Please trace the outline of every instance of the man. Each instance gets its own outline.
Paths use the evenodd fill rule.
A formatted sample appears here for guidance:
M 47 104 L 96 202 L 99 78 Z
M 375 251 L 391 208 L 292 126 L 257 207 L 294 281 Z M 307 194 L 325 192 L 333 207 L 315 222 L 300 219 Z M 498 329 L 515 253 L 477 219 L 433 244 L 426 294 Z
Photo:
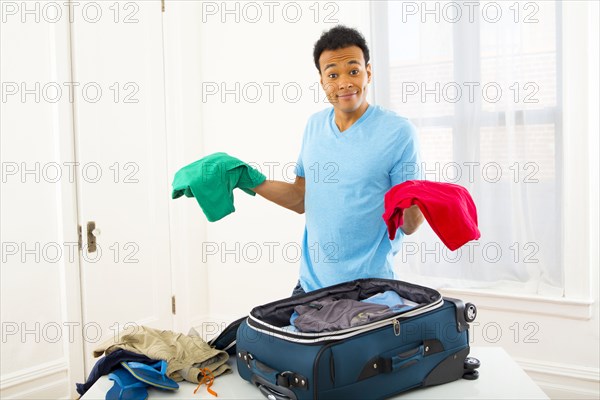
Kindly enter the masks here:
M 382 215 L 384 211 L 384 195 L 390 188 L 407 180 L 419 178 L 418 163 L 418 148 L 415 129 L 408 120 L 377 106 L 369 105 L 365 98 L 372 75 L 368 48 L 364 38 L 358 31 L 338 25 L 322 35 L 314 47 L 314 61 L 320 75 L 320 82 L 332 107 L 311 116 L 305 129 L 302 146 L 296 169 L 297 176 L 294 183 L 266 181 L 253 189 L 259 195 L 281 206 L 306 215 L 306 224 L 303 238 L 300 277 L 293 296 L 349 280 L 373 277 L 394 279 L 393 258 L 398 251 L 403 235 L 414 233 L 423 221 L 423 216 L 416 205 L 404 211 L 404 224 L 393 241 L 389 240 Z

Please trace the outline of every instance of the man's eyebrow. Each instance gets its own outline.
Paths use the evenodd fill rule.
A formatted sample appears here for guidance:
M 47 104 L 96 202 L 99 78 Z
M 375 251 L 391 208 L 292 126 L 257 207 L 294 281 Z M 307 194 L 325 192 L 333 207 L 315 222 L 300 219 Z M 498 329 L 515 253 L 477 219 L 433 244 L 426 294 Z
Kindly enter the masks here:
M 362 65 L 362 63 L 358 60 L 351 60 L 346 64 L 351 65 L 355 64 Z M 337 66 L 337 64 L 335 63 L 332 63 L 325 65 L 324 71 L 325 71 L 329 68 Z

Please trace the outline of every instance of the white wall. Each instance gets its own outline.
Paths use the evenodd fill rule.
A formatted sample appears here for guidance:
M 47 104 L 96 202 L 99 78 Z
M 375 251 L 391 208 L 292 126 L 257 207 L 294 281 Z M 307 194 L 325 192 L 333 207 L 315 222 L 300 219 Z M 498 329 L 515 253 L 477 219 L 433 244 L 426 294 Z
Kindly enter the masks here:
M 268 178 L 289 181 L 295 178 L 293 165 L 298 157 L 305 123 L 311 114 L 328 107 L 318 85 L 319 75 L 312 58 L 312 48 L 322 32 L 336 25 L 325 21 L 327 16 L 359 29 L 369 36 L 368 4 L 364 2 L 336 2 L 337 8 L 320 3 L 318 16 L 312 2 L 283 2 L 273 13 L 273 23 L 269 22 L 268 8 L 262 8 L 263 18 L 257 23 L 248 22 L 256 16 L 249 8 L 245 19 L 242 7 L 238 24 L 232 15 L 222 15 L 222 7 L 216 15 L 205 14 L 206 22 L 202 24 L 202 56 L 201 74 L 205 89 L 219 88 L 218 94 L 212 95 L 207 91 L 202 105 L 204 149 L 202 154 L 224 151 L 245 161 L 258 164 Z M 277 206 L 257 196 L 253 198 L 238 190 L 236 194 L 236 213 L 218 222 L 207 224 L 205 245 L 208 252 L 204 265 L 208 272 L 209 311 L 212 318 L 230 319 L 247 314 L 251 306 L 289 295 L 298 280 L 298 254 L 304 226 L 304 217 Z M 221 98 L 223 88 L 239 93 L 239 100 L 232 93 Z M 289 22 L 296 18 L 296 9 L 302 11 L 297 23 Z M 194 217 L 200 222 L 205 220 L 199 211 Z M 255 102 L 258 88 L 262 91 L 262 97 Z M 271 99 L 268 84 L 274 88 Z M 298 5 L 293 7 L 284 8 L 286 4 Z M 238 81 L 240 90 L 234 90 Z M 273 165 L 271 175 L 268 165 Z
M 196 160 L 203 150 L 201 95 L 201 77 L 199 72 L 203 56 L 199 50 L 201 45 L 201 26 L 198 22 L 201 14 L 201 3 L 188 1 L 171 2 L 163 16 L 163 27 L 165 58 L 165 81 L 167 130 L 169 139 L 167 145 L 169 178 L 173 177 L 177 170 L 187 163 Z M 208 315 L 208 271 L 199 263 L 200 245 L 205 239 L 205 221 L 200 218 L 198 206 L 195 201 L 186 201 L 182 199 L 170 202 L 171 266 L 173 273 L 172 281 L 177 301 L 177 310 L 174 329 L 178 331 L 187 332 L 199 315 Z

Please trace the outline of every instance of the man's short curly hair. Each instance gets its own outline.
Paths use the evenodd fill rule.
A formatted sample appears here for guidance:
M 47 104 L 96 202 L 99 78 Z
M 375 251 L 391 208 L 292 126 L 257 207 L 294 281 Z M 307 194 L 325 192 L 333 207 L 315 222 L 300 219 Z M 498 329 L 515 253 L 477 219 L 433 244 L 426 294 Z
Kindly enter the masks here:
M 365 65 L 369 63 L 370 58 L 369 51 L 365 38 L 360 32 L 355 29 L 347 27 L 342 25 L 338 25 L 323 33 L 319 39 L 315 44 L 313 53 L 315 65 L 320 74 L 320 70 L 319 59 L 322 53 L 327 50 L 335 50 L 352 46 L 357 46 L 362 50 L 365 61 Z

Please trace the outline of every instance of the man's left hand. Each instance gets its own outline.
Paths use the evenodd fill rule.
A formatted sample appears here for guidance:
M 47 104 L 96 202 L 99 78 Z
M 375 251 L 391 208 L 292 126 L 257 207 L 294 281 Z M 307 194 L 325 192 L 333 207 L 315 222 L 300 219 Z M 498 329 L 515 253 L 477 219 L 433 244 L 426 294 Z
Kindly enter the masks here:
M 400 227 L 405 234 L 409 235 L 415 232 L 424 221 L 424 217 L 422 213 L 417 205 L 414 205 L 404 210 L 403 219 L 403 225 Z

